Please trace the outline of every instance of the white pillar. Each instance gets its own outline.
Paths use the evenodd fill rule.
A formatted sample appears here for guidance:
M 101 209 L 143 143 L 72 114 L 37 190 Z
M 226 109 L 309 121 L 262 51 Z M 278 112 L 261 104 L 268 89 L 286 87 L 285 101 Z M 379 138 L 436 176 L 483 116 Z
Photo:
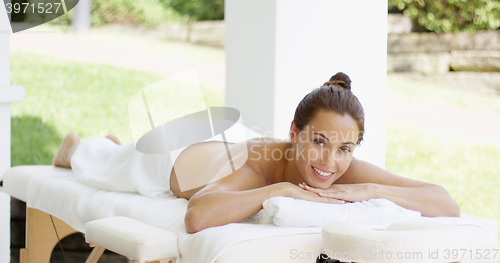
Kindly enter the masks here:
M 10 151 L 10 134 L 11 130 L 10 121 L 10 102 L 21 101 L 24 97 L 24 88 L 20 87 L 13 87 L 9 86 L 10 82 L 10 64 L 9 35 L 11 30 L 7 15 L 3 6 L 0 10 L 0 181 L 3 174 L 11 166 Z M 0 191 L 0 263 L 6 263 L 10 262 L 10 196 Z
M 79 0 L 78 4 L 74 7 L 74 11 L 72 23 L 72 32 L 75 33 L 86 33 L 89 31 L 91 22 L 91 0 Z
M 340 70 L 352 78 L 352 90 L 364 106 L 366 118 L 365 129 L 365 143 L 354 152 L 356 156 L 382 167 L 385 162 L 385 105 L 386 83 L 387 0 L 225 0 L 226 42 L 226 106 L 237 108 L 241 112 L 244 123 L 250 128 L 257 127 L 257 132 L 280 138 L 287 138 L 289 129 L 297 104 L 311 90 L 318 87 Z

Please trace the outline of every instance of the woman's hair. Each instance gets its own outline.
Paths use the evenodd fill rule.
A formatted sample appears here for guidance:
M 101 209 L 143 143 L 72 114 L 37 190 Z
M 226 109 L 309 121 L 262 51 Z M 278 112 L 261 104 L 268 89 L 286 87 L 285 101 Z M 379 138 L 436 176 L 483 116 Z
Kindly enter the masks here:
M 363 139 L 364 129 L 364 109 L 356 96 L 351 91 L 351 80 L 345 73 L 339 72 L 333 76 L 325 83 L 320 87 L 313 90 L 303 98 L 297 107 L 295 112 L 294 119 L 295 126 L 301 131 L 314 117 L 319 110 L 325 110 L 332 111 L 344 115 L 346 114 L 353 118 L 358 125 L 359 133 L 358 141 L 355 143 L 359 145 Z

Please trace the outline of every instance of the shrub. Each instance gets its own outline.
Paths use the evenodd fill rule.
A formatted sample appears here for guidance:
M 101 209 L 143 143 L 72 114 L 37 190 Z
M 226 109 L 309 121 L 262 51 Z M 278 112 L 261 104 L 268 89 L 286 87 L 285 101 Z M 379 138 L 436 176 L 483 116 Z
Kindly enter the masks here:
M 500 26 L 500 1 L 496 0 L 389 0 L 389 9 L 396 8 L 412 19 L 425 30 L 439 33 L 444 32 L 452 32 L 465 31 L 472 32 L 479 30 L 498 29 Z
M 173 9 L 163 5 L 157 0 L 92 0 L 92 25 L 98 25 L 110 23 L 140 24 L 155 25 L 165 21 L 180 20 L 180 15 L 173 10 Z
M 224 0 L 162 0 L 164 4 L 171 7 L 178 12 L 184 15 L 188 16 L 190 21 L 203 20 L 220 20 L 224 19 Z
M 163 22 L 170 21 L 177 22 L 182 21 L 182 15 L 181 15 L 171 7 L 164 5 L 158 0 L 91 0 L 91 26 L 97 26 L 111 23 L 130 24 L 134 25 L 141 24 L 153 26 Z M 73 12 L 68 12 L 67 14 L 57 19 L 52 23 L 67 25 L 71 24 Z

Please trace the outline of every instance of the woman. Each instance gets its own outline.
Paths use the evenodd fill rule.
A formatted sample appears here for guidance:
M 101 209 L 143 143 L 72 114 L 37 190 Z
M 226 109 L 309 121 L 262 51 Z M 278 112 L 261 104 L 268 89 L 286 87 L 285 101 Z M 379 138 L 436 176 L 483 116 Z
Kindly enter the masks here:
M 189 200 L 185 221 L 187 232 L 192 233 L 211 227 L 242 221 L 262 209 L 262 202 L 270 197 L 283 196 L 312 201 L 339 204 L 376 198 L 385 198 L 405 208 L 421 212 L 422 216 L 460 216 L 459 207 L 443 187 L 398 176 L 376 166 L 353 157 L 353 152 L 363 139 L 364 127 L 364 111 L 359 101 L 350 90 L 351 79 L 343 73 L 338 73 L 321 87 L 306 95 L 297 107 L 290 129 L 290 143 L 268 138 L 261 138 L 231 145 L 234 160 L 245 157 L 246 161 L 240 168 L 232 172 L 227 172 L 231 162 L 221 163 L 226 150 L 225 145 L 220 142 L 209 142 L 194 144 L 183 151 L 176 160 L 175 167 L 171 172 L 170 187 L 175 195 Z M 70 134 L 64 139 L 59 151 L 54 158 L 53 165 L 71 167 L 71 158 L 80 140 L 76 134 Z M 178 174 L 192 174 L 219 179 L 198 188 L 181 191 Z M 108 138 L 119 144 L 117 137 L 109 134 Z

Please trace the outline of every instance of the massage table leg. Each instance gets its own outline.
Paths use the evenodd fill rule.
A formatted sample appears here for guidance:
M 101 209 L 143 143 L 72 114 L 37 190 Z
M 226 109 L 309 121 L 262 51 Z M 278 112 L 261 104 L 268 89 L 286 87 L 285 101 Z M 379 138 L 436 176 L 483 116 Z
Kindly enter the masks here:
M 146 263 L 175 263 L 175 259 L 167 259 L 165 260 L 160 260 L 150 261 L 146 261 Z M 136 260 L 133 260 L 133 263 L 144 263 Z
M 105 248 L 103 247 L 97 246 L 96 245 L 90 254 L 85 262 L 86 263 L 97 263 L 97 262 L 105 250 Z
M 39 210 L 28 207 L 26 211 L 26 234 L 25 249 L 21 249 L 20 254 L 20 263 L 49 263 L 52 252 L 58 241 L 50 215 Z M 78 232 L 56 217 L 52 216 L 59 238 L 59 240 L 74 233 Z

